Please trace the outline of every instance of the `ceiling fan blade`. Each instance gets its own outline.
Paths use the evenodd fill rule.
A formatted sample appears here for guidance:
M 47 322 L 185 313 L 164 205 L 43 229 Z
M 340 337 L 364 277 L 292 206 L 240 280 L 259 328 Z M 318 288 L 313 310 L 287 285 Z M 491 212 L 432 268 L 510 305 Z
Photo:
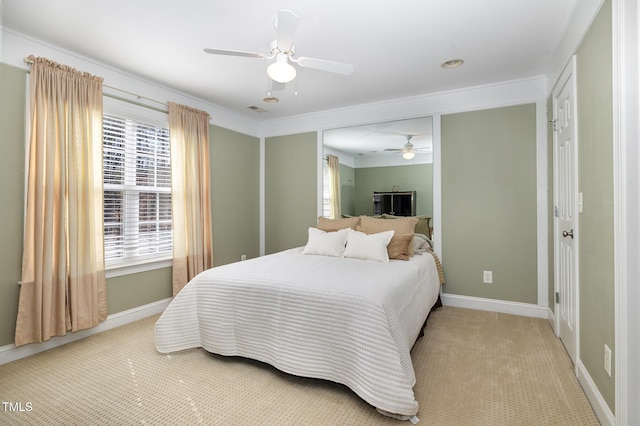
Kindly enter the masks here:
M 232 56 L 248 57 L 264 59 L 268 57 L 264 55 L 259 53 L 240 51 L 227 50 L 217 49 L 213 49 L 205 48 L 203 51 L 209 54 Z
M 405 149 L 396 149 L 386 148 L 388 149 L 384 149 L 384 151 L 391 152 L 398 152 L 405 151 Z
M 305 57 L 301 57 L 296 60 L 294 60 L 299 66 L 309 68 L 340 74 L 345 75 L 349 75 L 353 73 L 354 69 L 353 65 L 349 64 L 326 60 Z
M 277 19 L 277 47 L 283 52 L 288 52 L 292 50 L 294 36 L 297 26 L 298 20 L 298 16 L 292 12 L 287 10 L 280 10 Z

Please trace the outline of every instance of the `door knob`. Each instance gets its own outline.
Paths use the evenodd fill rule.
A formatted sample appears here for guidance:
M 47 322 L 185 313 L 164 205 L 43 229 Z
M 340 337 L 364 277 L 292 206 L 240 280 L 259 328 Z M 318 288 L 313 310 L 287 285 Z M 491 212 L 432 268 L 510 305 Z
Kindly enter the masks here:
M 573 233 L 573 229 L 572 229 L 569 231 L 564 230 L 562 233 L 563 237 L 568 237 L 568 236 L 572 238 L 573 240 L 574 236 Z

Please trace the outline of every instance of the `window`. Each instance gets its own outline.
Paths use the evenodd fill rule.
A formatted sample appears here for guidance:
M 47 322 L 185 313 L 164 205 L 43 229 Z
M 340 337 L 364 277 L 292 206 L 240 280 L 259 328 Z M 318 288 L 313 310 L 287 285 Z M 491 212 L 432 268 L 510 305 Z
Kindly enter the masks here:
M 171 183 L 169 130 L 165 127 L 115 115 L 105 114 L 103 118 L 104 215 L 105 260 L 107 269 L 167 259 L 172 257 Z
M 324 217 L 331 218 L 331 197 L 330 182 L 328 162 L 326 156 L 323 160 L 323 189 L 322 210 L 322 214 Z

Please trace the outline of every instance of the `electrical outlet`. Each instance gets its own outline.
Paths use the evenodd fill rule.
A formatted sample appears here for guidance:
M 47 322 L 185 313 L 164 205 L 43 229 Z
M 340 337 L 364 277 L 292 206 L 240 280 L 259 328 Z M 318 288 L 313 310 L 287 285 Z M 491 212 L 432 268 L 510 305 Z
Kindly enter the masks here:
M 483 283 L 488 284 L 489 284 L 493 283 L 492 272 L 493 271 L 485 271 L 487 270 L 483 271 Z
M 242 261 L 246 261 L 247 259 L 246 254 L 242 254 L 241 257 L 240 261 L 241 260 Z
M 612 358 L 611 350 L 605 343 L 604 348 L 604 368 L 607 374 L 611 377 L 612 373 L 611 374 Z

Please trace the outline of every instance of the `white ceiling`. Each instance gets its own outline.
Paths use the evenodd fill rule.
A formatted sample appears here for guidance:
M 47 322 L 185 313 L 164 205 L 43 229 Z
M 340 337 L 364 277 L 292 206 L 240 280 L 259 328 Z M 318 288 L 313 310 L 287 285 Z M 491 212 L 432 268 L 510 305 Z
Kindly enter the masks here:
M 1 4 L 3 26 L 10 31 L 17 32 L 180 91 L 257 120 L 265 120 L 411 96 L 544 75 L 552 56 L 562 39 L 578 0 L 397 0 L 393 1 L 351 0 L 298 1 L 286 0 L 223 1 L 219 0 L 120 0 L 98 1 L 76 0 L 4 0 Z M 294 41 L 297 56 L 306 56 L 354 64 L 355 72 L 348 77 L 310 69 L 298 69 L 298 77 L 281 92 L 273 93 L 281 102 L 274 104 L 263 103 L 268 90 L 267 60 L 204 54 L 203 47 L 269 53 L 269 44 L 275 37 L 274 21 L 279 9 L 290 9 L 300 17 Z M 439 64 L 456 57 L 466 61 L 460 69 L 444 70 Z M 246 108 L 255 105 L 268 111 L 261 114 Z

